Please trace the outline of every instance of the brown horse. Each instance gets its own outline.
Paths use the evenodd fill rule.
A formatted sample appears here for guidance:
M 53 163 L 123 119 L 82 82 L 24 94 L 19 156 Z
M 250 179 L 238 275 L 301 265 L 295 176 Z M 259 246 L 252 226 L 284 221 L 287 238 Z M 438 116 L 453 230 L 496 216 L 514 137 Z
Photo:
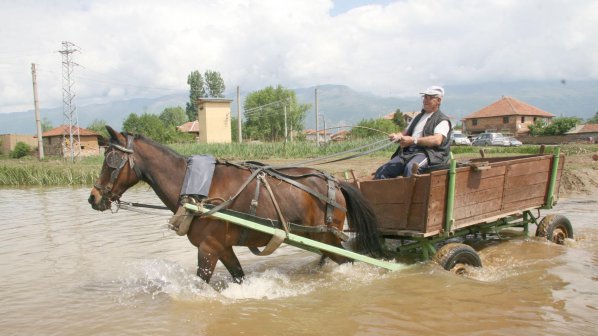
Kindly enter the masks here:
M 358 190 L 345 182 L 334 182 L 333 188 L 341 191 L 334 194 L 336 205 L 331 212 L 332 216 L 326 222 L 327 202 L 304 190 L 314 190 L 321 195 L 328 195 L 329 183 L 322 172 L 310 168 L 289 167 L 277 169 L 285 176 L 298 176 L 292 180 L 301 184 L 302 188 L 269 175 L 264 177 L 272 190 L 272 197 L 265 191 L 259 194 L 255 215 L 263 218 L 278 219 L 281 213 L 286 221 L 304 226 L 333 227 L 341 233 L 346 215 L 350 227 L 357 233 L 356 241 L 367 254 L 379 256 L 381 248 L 375 229 L 376 220 L 371 208 Z M 107 126 L 110 137 L 101 171 L 88 199 L 93 209 L 101 211 L 108 210 L 113 202 L 117 202 L 125 191 L 140 181 L 148 183 L 166 206 L 173 212 L 178 208 L 180 194 L 187 167 L 187 159 L 168 148 L 142 136 L 119 133 Z M 209 217 L 196 216 L 187 233 L 188 240 L 198 248 L 198 264 L 197 275 L 208 283 L 218 261 L 222 262 L 237 283 L 242 281 L 244 273 L 232 246 L 263 247 L 270 241 L 271 235 L 244 229 L 236 225 Z M 229 199 L 228 209 L 246 213 L 254 197 L 256 187 L 266 189 L 253 179 L 243 188 L 252 174 L 251 170 L 240 165 L 217 161 L 207 201 L 217 204 Z M 339 247 L 341 243 L 339 236 L 330 231 L 315 231 L 298 233 L 306 237 Z M 322 258 L 328 257 L 338 263 L 350 261 L 344 257 L 324 252 Z M 273 199 L 278 203 L 279 212 L 276 211 Z M 242 189 L 238 196 L 233 196 Z

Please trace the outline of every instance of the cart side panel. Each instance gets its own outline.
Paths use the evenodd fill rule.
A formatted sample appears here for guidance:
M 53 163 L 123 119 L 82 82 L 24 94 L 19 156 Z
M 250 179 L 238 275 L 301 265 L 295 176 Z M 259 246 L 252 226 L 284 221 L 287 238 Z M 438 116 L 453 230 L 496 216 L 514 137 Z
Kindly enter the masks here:
M 486 214 L 494 212 L 500 209 L 502 200 L 504 181 L 505 165 L 499 165 L 486 170 L 476 171 L 466 168 L 461 168 L 457 169 L 456 177 L 454 210 L 455 226 L 459 226 L 459 221 L 465 218 L 472 217 L 485 217 Z M 446 186 L 449 174 L 445 174 L 432 177 L 432 185 L 428 210 L 429 214 L 426 232 L 430 232 L 441 230 L 445 222 L 446 206 Z
M 417 231 L 423 231 L 425 227 L 427 198 L 430 182 L 429 174 L 415 177 L 401 178 L 403 177 L 381 180 L 364 181 L 360 183 L 360 190 L 372 206 L 376 214 L 378 221 L 379 229 L 394 230 L 403 230 L 407 229 Z
M 546 155 L 530 159 L 528 162 L 516 163 L 509 165 L 507 171 L 507 179 L 505 185 L 505 192 L 503 204 L 503 210 L 508 212 L 525 208 L 534 207 L 539 207 L 544 204 L 550 179 L 550 173 L 552 161 L 551 156 Z

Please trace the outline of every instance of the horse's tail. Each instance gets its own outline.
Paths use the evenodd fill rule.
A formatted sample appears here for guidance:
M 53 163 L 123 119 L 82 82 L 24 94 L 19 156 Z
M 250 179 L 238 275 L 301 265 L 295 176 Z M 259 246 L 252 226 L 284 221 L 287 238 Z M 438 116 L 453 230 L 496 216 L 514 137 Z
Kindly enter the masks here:
M 380 242 L 376 228 L 377 226 L 377 220 L 373 208 L 358 189 L 349 183 L 344 182 L 340 182 L 340 188 L 346 200 L 348 224 L 350 228 L 356 230 L 356 241 L 358 249 L 362 250 L 371 256 L 378 257 L 382 256 L 382 246 Z

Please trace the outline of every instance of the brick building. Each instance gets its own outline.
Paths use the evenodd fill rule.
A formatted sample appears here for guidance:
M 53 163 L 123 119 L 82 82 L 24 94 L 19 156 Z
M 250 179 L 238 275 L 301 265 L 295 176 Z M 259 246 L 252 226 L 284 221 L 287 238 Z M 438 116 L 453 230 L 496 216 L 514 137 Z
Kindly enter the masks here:
M 500 132 L 504 134 L 510 134 L 515 136 L 528 134 L 529 130 L 528 126 L 539 120 L 549 124 L 555 115 L 511 97 L 503 96 L 501 99 L 477 111 L 466 116 L 462 119 L 464 132 L 474 135 L 488 131 Z

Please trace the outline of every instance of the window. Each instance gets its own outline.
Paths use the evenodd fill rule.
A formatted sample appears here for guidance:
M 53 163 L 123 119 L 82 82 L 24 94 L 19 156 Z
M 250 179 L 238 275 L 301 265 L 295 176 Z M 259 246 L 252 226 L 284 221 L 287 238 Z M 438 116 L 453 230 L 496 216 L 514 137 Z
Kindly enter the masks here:
M 507 116 L 505 117 L 503 117 L 503 122 L 504 124 L 508 124 L 509 122 L 509 117 Z
M 521 123 L 524 123 L 525 121 L 525 116 L 522 116 L 521 119 Z
M 472 119 L 472 124 L 473 126 L 477 126 L 478 123 L 476 122 L 479 120 L 475 119 Z
M 534 124 L 536 122 L 537 118 L 538 117 L 533 117 Z

